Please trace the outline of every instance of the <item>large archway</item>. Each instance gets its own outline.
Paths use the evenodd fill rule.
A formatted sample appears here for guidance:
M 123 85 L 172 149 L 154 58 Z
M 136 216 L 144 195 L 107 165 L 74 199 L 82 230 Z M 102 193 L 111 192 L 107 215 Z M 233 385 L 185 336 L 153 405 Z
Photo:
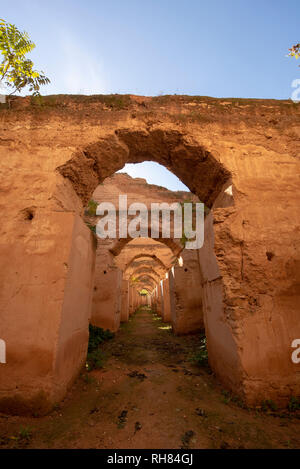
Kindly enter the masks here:
M 145 161 L 152 161 L 160 163 L 172 172 L 194 193 L 209 207 L 212 206 L 225 184 L 230 185 L 231 174 L 220 159 L 218 159 L 192 136 L 185 135 L 177 130 L 164 130 L 160 129 L 147 131 L 134 131 L 126 129 L 115 130 L 112 135 L 98 141 L 75 153 L 71 159 L 57 169 L 62 176 L 70 180 L 76 193 L 84 203 L 90 198 L 97 185 L 120 169 L 127 163 L 137 163 Z M 189 171 L 193 164 L 193 172 Z
M 123 167 L 125 163 L 136 163 L 144 161 L 154 161 L 163 165 L 179 177 L 190 190 L 209 208 L 223 210 L 227 213 L 230 207 L 234 207 L 234 192 L 231 172 L 224 164 L 222 160 L 200 144 L 196 136 L 183 134 L 177 130 L 161 130 L 134 131 L 126 129 L 119 129 L 109 136 L 75 153 L 69 161 L 57 168 L 58 172 L 71 182 L 73 189 L 84 205 L 90 197 L 96 185 Z M 214 370 L 226 384 L 240 392 L 241 386 L 241 365 L 235 336 L 227 323 L 220 319 L 224 314 L 224 293 L 222 276 L 213 248 L 213 219 L 211 214 L 206 217 L 205 230 L 205 242 L 199 258 L 203 288 L 203 301 L 204 317 L 207 333 L 210 362 Z M 119 255 L 124 246 L 128 243 L 130 239 L 121 239 L 111 243 L 110 251 L 113 256 Z M 106 292 L 110 285 L 120 283 L 117 279 L 119 273 L 114 270 L 110 273 L 106 270 L 104 283 Z M 178 255 L 183 248 L 171 239 L 160 239 Z M 109 311 L 105 293 L 97 303 L 96 308 Z M 115 331 L 118 327 L 119 321 L 104 323 Z M 120 301 L 113 309 L 122 310 Z M 107 263 L 114 264 L 111 258 Z M 193 165 L 193 171 L 189 170 Z
M 258 121 L 246 128 L 230 110 L 227 124 L 217 117 L 206 124 L 200 121 L 184 128 L 167 117 L 163 120 L 145 121 L 145 117 L 128 121 L 119 114 L 118 120 L 104 120 L 101 129 L 97 122 L 88 119 L 83 123 L 79 113 L 71 125 L 65 115 L 66 129 L 61 133 L 61 125 L 50 115 L 47 130 L 40 131 L 33 123 L 25 137 L 19 139 L 13 121 L 7 120 L 6 142 L 2 149 L 4 163 L 8 153 L 19 171 L 12 178 L 6 170 L 7 202 L 15 215 L 4 221 L 2 234 L 4 267 L 2 306 L 7 313 L 1 317 L 2 339 L 6 342 L 7 358 L 0 381 L 2 407 L 19 405 L 39 406 L 41 401 L 44 408 L 62 397 L 84 362 L 87 339 L 87 325 L 92 297 L 94 251 L 93 236 L 81 221 L 82 209 L 97 185 L 128 162 L 133 163 L 148 160 L 159 162 L 176 174 L 211 210 L 205 220 L 205 242 L 198 254 L 203 292 L 203 304 L 211 366 L 219 378 L 230 388 L 252 402 L 264 398 L 283 399 L 299 391 L 299 375 L 296 364 L 290 360 L 292 340 L 299 334 L 298 309 L 299 300 L 297 258 L 298 246 L 294 227 L 287 223 L 296 213 L 289 194 L 298 190 L 295 167 L 296 146 L 272 126 L 273 142 L 259 133 Z M 23 157 L 27 144 L 31 143 L 34 134 L 39 144 L 30 146 L 30 158 Z M 23 195 L 24 177 L 29 191 Z M 27 121 L 34 123 L 33 117 L 28 112 Z M 29 267 L 23 269 L 19 258 Z M 269 175 L 266 181 L 264 168 Z M 278 147 L 273 145 L 278 138 Z

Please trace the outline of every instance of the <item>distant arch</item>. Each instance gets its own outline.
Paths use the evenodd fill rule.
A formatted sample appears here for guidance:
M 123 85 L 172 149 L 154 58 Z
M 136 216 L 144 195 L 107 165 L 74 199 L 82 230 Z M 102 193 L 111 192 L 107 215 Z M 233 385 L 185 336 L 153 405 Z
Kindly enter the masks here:
M 133 271 L 131 275 L 132 275 L 136 277 L 137 276 L 140 274 L 149 274 L 153 276 L 158 282 L 161 278 L 160 275 L 152 268 L 150 268 L 145 266 L 141 266 L 134 270 Z
M 168 270 L 168 269 L 164 263 L 155 255 L 147 254 L 138 254 L 131 259 L 126 266 L 124 272 L 128 271 L 127 270 L 135 260 L 142 258 L 149 258 L 153 260 L 158 264 L 166 271 Z
M 169 248 L 170 248 L 174 255 L 174 256 L 178 256 L 183 249 L 183 248 L 178 239 L 178 242 L 175 241 L 175 239 L 169 238 L 161 238 L 163 237 L 155 238 L 151 238 L 151 227 L 149 227 L 148 230 L 148 238 L 150 238 L 165 245 Z M 110 251 L 114 256 L 118 256 L 127 244 L 131 242 L 132 240 L 136 238 L 126 237 L 128 238 L 120 238 L 114 245 L 110 250 Z

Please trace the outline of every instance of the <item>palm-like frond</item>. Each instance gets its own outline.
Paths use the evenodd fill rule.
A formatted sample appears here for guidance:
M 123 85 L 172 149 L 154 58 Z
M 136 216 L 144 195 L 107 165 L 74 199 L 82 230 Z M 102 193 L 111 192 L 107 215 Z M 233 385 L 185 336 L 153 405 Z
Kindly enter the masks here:
M 3 57 L 0 66 L 0 81 L 5 81 L 6 86 L 14 88 L 14 91 L 19 91 L 26 86 L 29 86 L 29 91 L 35 94 L 39 93 L 40 86 L 50 83 L 50 79 L 45 76 L 43 72 L 39 72 L 33 69 L 33 62 L 25 56 L 35 48 L 35 44 L 31 40 L 26 32 L 20 32 L 16 26 L 6 22 L 2 19 L 0 19 L 0 52 Z

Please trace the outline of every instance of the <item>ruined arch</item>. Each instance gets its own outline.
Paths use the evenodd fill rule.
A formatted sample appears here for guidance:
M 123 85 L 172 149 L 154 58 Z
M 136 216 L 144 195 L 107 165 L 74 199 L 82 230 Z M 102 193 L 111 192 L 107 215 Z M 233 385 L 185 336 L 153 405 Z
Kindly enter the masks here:
M 176 129 L 155 129 L 134 131 L 125 128 L 117 130 L 94 143 L 92 143 L 77 150 L 68 161 L 56 168 L 57 174 L 68 184 L 67 189 L 54 194 L 55 203 L 61 207 L 74 209 L 74 206 L 82 215 L 82 207 L 88 201 L 97 185 L 123 167 L 127 163 L 138 163 L 146 160 L 158 162 L 174 173 L 195 194 L 209 207 L 212 207 L 214 202 L 219 199 L 222 192 L 231 182 L 231 173 L 220 160 L 221 159 L 205 148 L 195 135 L 184 134 Z M 131 238 L 122 238 L 111 245 L 109 252 L 115 258 L 131 240 Z M 163 243 L 171 249 L 176 257 L 181 253 L 183 248 L 178 241 L 172 239 L 158 238 L 157 240 Z M 105 281 L 109 282 L 110 276 L 115 274 L 112 269 L 103 271 Z M 222 295 L 222 280 L 217 284 L 213 284 L 213 291 L 218 290 L 218 295 Z M 208 313 L 211 307 L 212 298 L 207 297 L 205 304 Z M 106 309 L 105 295 L 101 297 L 102 307 Z M 215 350 L 216 348 L 213 340 L 211 340 L 211 350 Z M 113 330 L 117 330 L 117 324 L 108 326 Z M 81 208 L 75 200 L 77 196 L 81 202 Z M 212 248 L 209 253 L 209 257 L 214 256 Z M 121 310 L 121 303 L 115 306 Z M 207 277 L 205 270 L 202 279 Z M 152 279 L 154 288 L 156 282 Z
M 42 120 L 37 124 L 36 113 L 40 110 L 24 109 L 21 116 L 28 125 L 17 128 L 15 112 L 4 114 L 5 124 L 0 151 L 5 170 L 3 182 L 7 189 L 6 204 L 11 207 L 12 217 L 4 216 L 1 237 L 3 253 L 3 286 L 1 334 L 7 345 L 8 358 L 0 384 L 2 408 L 7 408 L 20 397 L 31 404 L 38 392 L 45 392 L 45 408 L 61 398 L 85 361 L 91 282 L 94 253 L 93 237 L 78 215 L 97 184 L 129 162 L 157 161 L 172 171 L 212 210 L 206 219 L 206 232 L 212 235 L 199 254 L 211 366 L 224 385 L 247 399 L 250 403 L 272 398 L 276 400 L 299 394 L 300 384 L 297 366 L 290 361 L 290 345 L 294 334 L 299 334 L 299 301 L 298 276 L 299 250 L 297 233 L 299 186 L 297 178 L 299 143 L 297 139 L 298 111 L 288 103 L 266 101 L 256 104 L 213 101 L 204 99 L 177 101 L 174 107 L 158 106 L 149 99 L 146 112 L 143 106 L 134 110 L 136 117 L 131 119 L 132 106 L 123 113 L 99 111 L 94 106 L 75 104 L 70 97 L 66 101 L 67 109 L 43 109 Z M 191 103 L 200 116 L 185 126 L 176 117 L 176 113 L 186 114 Z M 224 193 L 232 185 L 230 204 L 224 203 Z M 24 210 L 35 207 L 33 217 L 24 219 Z M 24 271 L 19 261 L 22 256 L 24 265 L 31 265 L 30 272 Z M 20 171 L 6 171 L 13 163 Z M 278 114 L 279 125 L 274 124 L 274 113 Z M 269 261 L 268 252 L 274 253 Z
M 124 128 L 117 130 L 112 134 L 75 152 L 69 161 L 58 167 L 57 171 L 71 182 L 74 190 L 85 205 L 96 186 L 106 178 L 121 169 L 127 163 L 137 163 L 145 161 L 153 161 L 163 165 L 172 172 L 194 193 L 198 195 L 199 199 L 209 207 L 211 207 L 223 188 L 224 184 L 229 183 L 231 176 L 230 172 L 220 160 L 192 135 L 185 135 L 177 129 L 169 129 L 133 130 Z M 194 171 L 189 171 L 192 165 Z
M 150 294 L 153 290 L 153 286 L 154 285 L 150 284 L 145 283 L 143 286 L 143 288 L 145 288 Z
M 135 256 L 128 262 L 128 263 L 125 268 L 125 272 L 129 269 L 133 262 L 139 259 L 144 258 L 148 258 L 154 261 L 159 266 L 166 271 L 167 271 L 167 267 L 165 265 L 156 255 L 146 254 L 139 254 Z
M 154 282 L 153 283 L 153 285 L 156 285 L 157 283 L 157 278 L 155 278 L 152 274 L 144 273 L 143 273 L 136 276 L 137 280 L 143 283 L 145 280 Z
M 157 280 L 155 281 L 159 281 L 161 277 L 153 268 L 151 268 L 141 265 L 141 266 L 134 270 L 133 271 L 131 275 L 135 276 L 136 278 L 138 275 L 139 274 L 147 274 L 147 273 L 154 277 Z
M 133 262 L 124 272 L 124 277 L 128 277 L 142 270 L 155 273 L 155 275 L 159 278 L 165 275 L 166 270 L 162 270 L 159 265 L 147 259 L 143 259 L 145 260 L 137 261 Z
M 179 255 L 183 248 L 184 247 L 180 244 L 179 240 L 175 240 L 174 238 L 166 238 L 161 237 L 157 238 L 153 238 L 155 242 L 156 241 L 159 242 L 167 246 L 173 252 L 176 257 Z M 116 241 L 110 250 L 110 251 L 114 256 L 118 256 L 127 244 L 131 242 L 133 238 L 127 237 L 129 238 L 123 238 Z M 148 238 L 151 238 L 151 229 L 149 226 L 148 233 Z

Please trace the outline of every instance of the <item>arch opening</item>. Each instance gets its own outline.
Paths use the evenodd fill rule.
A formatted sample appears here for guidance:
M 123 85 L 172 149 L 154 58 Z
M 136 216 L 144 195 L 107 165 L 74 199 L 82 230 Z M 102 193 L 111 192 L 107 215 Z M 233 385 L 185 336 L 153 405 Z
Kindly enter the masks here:
M 154 308 L 159 311 L 165 322 L 172 322 L 174 332 L 178 334 L 192 333 L 206 328 L 208 332 L 209 354 L 224 346 L 216 347 L 222 334 L 228 342 L 228 333 L 226 325 L 217 338 L 214 332 L 216 316 L 223 314 L 223 303 L 215 304 L 214 297 L 222 297 L 222 281 L 214 281 L 221 278 L 213 245 L 213 218 L 210 209 L 234 206 L 231 175 L 218 158 L 205 148 L 195 137 L 184 135 L 177 130 L 164 131 L 160 130 L 136 131 L 122 129 L 78 152 L 66 163 L 58 168 L 58 172 L 70 181 L 73 189 L 84 205 L 90 200 L 99 202 L 108 198 L 117 206 L 117 196 L 128 189 L 128 177 L 120 172 L 121 182 L 116 186 L 114 173 L 121 170 L 128 163 L 138 164 L 144 161 L 151 161 L 162 165 L 178 177 L 190 190 L 188 201 L 201 201 L 205 203 L 206 211 L 205 227 L 206 239 L 200 256 L 197 251 L 186 253 L 180 239 L 158 237 L 155 242 L 162 243 L 172 251 L 173 257 L 172 262 L 168 262 L 156 253 L 147 259 L 156 275 L 139 277 L 136 285 L 130 284 L 130 279 L 136 274 L 134 262 L 140 259 L 139 268 L 147 268 L 143 261 L 143 253 L 137 253 L 120 269 L 115 260 L 123 255 L 126 248 L 138 241 L 128 238 L 106 241 L 104 247 L 97 248 L 96 263 L 96 276 L 105 288 L 97 288 L 94 294 L 92 319 L 95 325 L 116 331 L 121 321 L 127 321 L 133 308 L 137 307 L 137 302 L 130 299 L 130 288 L 149 288 L 155 300 L 151 302 Z M 219 351 L 215 352 L 211 362 L 220 373 L 228 361 L 226 374 L 231 367 L 233 360 L 232 356 L 236 354 L 235 343 L 233 339 L 225 357 L 219 361 Z M 106 266 L 106 279 L 97 270 L 97 256 Z M 159 186 L 159 195 L 164 201 L 168 190 Z M 140 189 L 137 193 L 147 205 L 149 198 Z M 194 288 L 182 287 L 190 281 Z M 148 240 L 151 235 L 151 227 L 148 226 Z M 159 293 L 164 288 L 164 301 Z M 114 186 L 114 192 L 110 193 L 109 186 Z M 111 310 L 115 311 L 112 317 L 108 317 Z M 182 197 L 182 191 L 178 191 L 177 196 Z M 106 293 L 113 288 L 113 295 Z M 181 269 L 182 261 L 186 265 Z M 217 308 L 218 314 L 212 313 Z M 139 178 L 140 186 L 143 180 Z M 98 319 L 105 314 L 105 318 Z
M 150 267 L 162 277 L 168 272 L 169 286 L 177 295 L 171 295 L 175 329 L 181 330 L 188 323 L 178 305 L 185 311 L 196 304 L 189 292 L 201 289 L 203 314 L 211 367 L 223 384 L 249 401 L 287 398 L 293 393 L 299 394 L 299 377 L 296 364 L 290 360 L 292 339 L 299 328 L 298 259 L 296 222 L 298 185 L 295 159 L 299 153 L 294 132 L 290 133 L 291 125 L 296 125 L 295 111 L 286 103 L 248 103 L 181 97 L 159 100 L 150 98 L 146 100 L 130 99 L 127 110 L 108 112 L 99 107 L 98 98 L 80 104 L 72 98 L 62 97 L 63 102 L 72 113 L 72 120 L 64 106 L 41 110 L 45 125 L 16 126 L 17 113 L 5 111 L 5 138 L 1 143 L 2 158 L 9 171 L 4 171 L 5 205 L 11 207 L 12 216 L 3 217 L 1 245 L 3 259 L 1 337 L 7 345 L 7 363 L 0 365 L 4 372 L 0 380 L 1 398 L 34 400 L 38 391 L 44 392 L 49 402 L 60 399 L 85 362 L 89 320 L 98 300 L 105 309 L 122 315 L 122 290 L 128 282 L 114 261 L 114 243 L 96 247 L 94 236 L 83 221 L 83 210 L 98 185 L 103 184 L 125 165 L 149 161 L 163 165 L 175 174 L 208 208 L 205 220 L 205 243 L 196 254 L 185 249 L 180 253 L 184 266 L 167 264 L 141 257 L 129 264 L 128 272 Z M 174 114 L 196 109 L 202 119 L 180 122 Z M 147 286 L 159 310 L 159 294 L 164 279 L 159 284 Z M 28 122 L 35 124 L 30 106 L 20 112 Z M 94 265 L 101 281 L 95 290 L 93 285 Z M 272 123 L 274 111 L 280 115 L 280 128 Z M 116 288 L 114 301 L 108 294 L 112 285 Z M 268 125 L 273 138 L 261 130 Z M 256 119 L 249 118 L 248 109 L 255 112 Z M 133 108 L 136 118 L 130 118 Z

